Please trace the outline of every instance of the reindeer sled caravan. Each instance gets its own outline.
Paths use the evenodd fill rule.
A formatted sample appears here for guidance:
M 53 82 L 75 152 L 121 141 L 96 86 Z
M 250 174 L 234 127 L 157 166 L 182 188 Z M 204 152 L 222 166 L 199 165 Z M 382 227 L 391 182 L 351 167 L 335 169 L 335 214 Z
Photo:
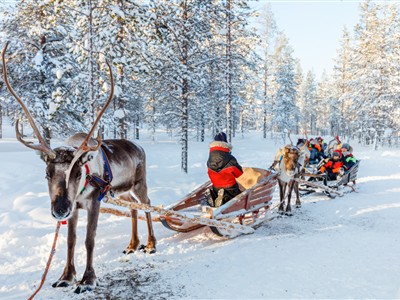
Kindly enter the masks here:
M 352 147 L 347 143 L 342 143 L 338 135 L 336 135 L 325 147 L 321 144 L 320 152 L 316 155 L 316 160 L 312 161 L 310 160 L 303 170 L 303 176 L 298 179 L 301 197 L 313 193 L 322 193 L 331 198 L 335 198 L 337 196 L 342 196 L 346 193 L 356 191 L 356 182 L 360 160 L 356 160 L 352 153 L 353 151 Z
M 343 194 L 340 188 L 356 181 L 359 161 L 335 181 L 329 181 L 326 175 L 317 173 L 307 165 L 310 155 L 307 139 L 296 145 L 288 145 L 278 151 L 273 165 L 268 170 L 259 168 L 243 168 L 243 173 L 237 180 L 241 192 L 226 203 L 212 207 L 203 204 L 212 185 L 210 181 L 204 183 L 177 202 L 166 207 L 151 205 L 147 192 L 146 167 L 146 159 L 144 151 L 139 145 L 126 140 L 101 140 L 100 129 L 96 139 L 91 138 L 102 116 L 110 104 L 113 97 L 114 85 L 111 67 L 107 61 L 111 84 L 110 94 L 88 133 L 78 133 L 66 140 L 66 145 L 52 149 L 42 136 L 25 104 L 15 92 L 8 80 L 5 55 L 9 43 L 5 44 L 2 54 L 4 80 L 9 91 L 21 106 L 39 142 L 35 144 L 24 139 L 18 128 L 18 120 L 15 127 L 17 139 L 24 145 L 41 153 L 41 157 L 46 164 L 46 175 L 51 203 L 51 213 L 58 222 L 53 248 L 46 271 L 42 279 L 42 286 L 53 254 L 61 221 L 68 220 L 67 258 L 65 268 L 59 279 L 54 283 L 52 287 L 64 287 L 76 285 L 75 293 L 79 293 L 94 289 L 98 282 L 93 264 L 93 254 L 99 213 L 108 213 L 131 218 L 132 222 L 132 232 L 130 240 L 124 252 L 128 254 L 139 250 L 149 253 L 156 252 L 156 242 L 152 222 L 159 221 L 166 227 L 177 232 L 189 232 L 207 226 L 215 235 L 231 238 L 244 234 L 253 233 L 257 227 L 272 219 L 267 213 L 273 209 L 272 201 L 275 188 L 278 182 L 280 199 L 278 204 L 280 212 L 291 215 L 291 199 L 293 190 L 296 195 L 296 207 L 301 206 L 300 195 L 322 191 L 330 196 Z M 74 257 L 74 252 L 79 208 L 87 210 L 87 226 L 85 243 L 87 255 L 86 269 L 81 280 L 77 281 Z M 137 219 L 145 219 L 147 223 L 148 237 L 146 245 L 141 245 L 138 236 Z M 111 207 L 100 207 L 101 201 L 128 209 L 120 210 Z M 145 217 L 138 215 L 138 211 L 144 211 Z
M 281 210 L 282 212 L 285 198 L 288 197 L 288 206 L 285 212 L 290 214 L 290 203 L 291 193 L 294 188 L 296 195 L 296 206 L 300 206 L 300 196 L 305 196 L 314 193 L 321 193 L 326 195 L 331 198 L 338 196 L 342 196 L 346 193 L 355 191 L 357 175 L 360 161 L 355 159 L 352 154 L 353 149 L 349 144 L 341 142 L 337 135 L 324 149 L 321 144 L 317 151 L 308 139 L 299 139 L 295 147 L 291 144 L 279 150 L 275 157 L 274 166 L 279 162 L 277 170 L 281 173 L 278 180 L 280 188 Z M 289 189 L 287 196 L 284 194 L 287 185 Z M 313 141 L 321 140 L 322 142 L 322 138 L 318 138 Z

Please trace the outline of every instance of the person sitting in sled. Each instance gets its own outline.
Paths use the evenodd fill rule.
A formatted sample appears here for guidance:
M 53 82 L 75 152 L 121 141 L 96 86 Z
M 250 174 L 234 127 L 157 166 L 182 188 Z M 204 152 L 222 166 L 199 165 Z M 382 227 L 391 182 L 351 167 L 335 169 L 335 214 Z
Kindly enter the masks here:
M 312 139 L 309 144 L 310 158 L 310 164 L 318 164 L 325 156 L 323 152 L 323 150 L 321 146 L 318 142 L 317 139 Z
M 322 152 L 321 155 L 323 158 L 326 158 L 325 152 L 327 151 L 327 146 L 328 146 L 326 142 L 324 141 L 322 137 L 317 137 L 317 139 L 316 139 L 322 150 L 320 151 Z
M 238 183 L 236 182 L 236 178 L 240 177 L 243 173 L 242 167 L 231 153 L 232 145 L 227 142 L 227 138 L 225 132 L 220 132 L 214 137 L 214 141 L 210 145 L 209 157 L 207 163 L 209 177 L 213 185 L 207 196 L 210 206 L 218 207 L 226 203 L 237 195 L 241 193 Z
M 356 164 L 357 160 L 353 155 L 352 153 L 353 149 L 348 143 L 343 143 L 340 150 L 341 150 L 342 156 L 342 160 L 344 164 L 345 170 L 346 171 Z
M 318 174 L 327 174 L 327 179 L 330 180 L 334 180 L 338 179 L 338 176 L 342 176 L 344 173 L 344 164 L 342 160 L 342 155 L 340 151 L 339 150 L 335 150 L 334 152 L 333 150 L 332 156 L 325 164 L 320 167 Z

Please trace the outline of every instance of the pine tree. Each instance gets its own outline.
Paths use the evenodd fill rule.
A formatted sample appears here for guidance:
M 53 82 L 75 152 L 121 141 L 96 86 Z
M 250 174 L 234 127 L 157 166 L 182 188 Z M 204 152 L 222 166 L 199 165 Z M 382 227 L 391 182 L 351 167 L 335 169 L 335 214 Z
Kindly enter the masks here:
M 275 77 L 276 77 L 277 89 L 275 97 L 275 102 L 273 108 L 273 122 L 278 132 L 293 132 L 296 127 L 296 115 L 299 114 L 299 110 L 296 104 L 296 87 L 297 85 L 295 79 L 295 61 L 292 55 L 293 51 L 291 47 L 287 44 L 287 40 L 285 36 L 281 36 L 281 41 L 277 46 L 277 51 L 276 55 L 277 63 L 277 71 Z

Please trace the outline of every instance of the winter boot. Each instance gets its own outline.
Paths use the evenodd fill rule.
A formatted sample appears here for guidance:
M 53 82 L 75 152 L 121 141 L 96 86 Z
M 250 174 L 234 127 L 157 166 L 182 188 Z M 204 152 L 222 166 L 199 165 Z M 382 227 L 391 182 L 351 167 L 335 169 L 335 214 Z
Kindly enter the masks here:
M 224 193 L 224 189 L 220 189 L 218 192 L 218 195 L 216 199 L 215 200 L 215 207 L 220 207 L 222 205 Z
M 205 200 L 206 200 L 204 204 L 204 205 L 208 205 L 209 206 L 214 207 L 214 200 L 211 194 L 210 188 L 209 190 L 208 188 L 205 192 Z

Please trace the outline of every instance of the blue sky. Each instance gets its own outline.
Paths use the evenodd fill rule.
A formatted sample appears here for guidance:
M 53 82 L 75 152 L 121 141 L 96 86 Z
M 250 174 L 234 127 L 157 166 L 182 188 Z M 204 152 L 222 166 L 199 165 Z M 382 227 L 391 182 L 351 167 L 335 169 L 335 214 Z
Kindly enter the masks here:
M 271 3 L 271 9 L 274 15 L 278 28 L 284 32 L 289 39 L 290 44 L 294 50 L 294 56 L 300 59 L 304 74 L 312 69 L 319 79 L 324 69 L 330 74 L 334 64 L 333 59 L 339 46 L 339 42 L 342 36 L 343 27 L 345 24 L 352 35 L 353 29 L 359 19 L 359 4 L 364 1 L 295 1 L 281 1 L 261 0 L 257 2 L 250 1 L 252 7 L 259 8 L 263 6 L 267 3 Z

